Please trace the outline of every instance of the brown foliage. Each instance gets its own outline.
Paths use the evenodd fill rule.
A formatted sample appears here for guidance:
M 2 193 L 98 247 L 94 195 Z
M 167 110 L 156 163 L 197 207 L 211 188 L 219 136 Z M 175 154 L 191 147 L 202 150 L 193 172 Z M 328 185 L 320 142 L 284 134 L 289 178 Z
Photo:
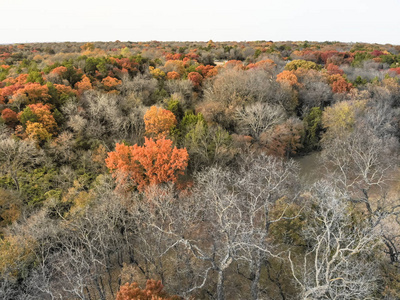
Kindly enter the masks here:
M 296 154 L 297 149 L 302 148 L 301 139 L 304 129 L 303 125 L 300 121 L 293 119 L 289 119 L 288 121 L 282 124 L 276 126 L 270 134 L 264 132 L 260 138 L 262 142 L 266 143 L 267 154 L 281 157 L 288 157 L 292 154 Z

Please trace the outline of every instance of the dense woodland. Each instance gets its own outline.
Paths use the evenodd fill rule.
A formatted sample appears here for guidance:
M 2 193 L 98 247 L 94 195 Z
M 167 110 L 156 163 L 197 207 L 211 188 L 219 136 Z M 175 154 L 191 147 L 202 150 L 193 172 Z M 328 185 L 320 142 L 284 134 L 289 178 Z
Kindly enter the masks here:
M 0 45 L 0 299 L 118 299 L 396 299 L 400 299 L 400 180 L 398 164 L 400 130 L 400 47 L 394 45 L 299 42 L 115 42 Z M 305 157 L 313 157 L 314 164 L 306 169 L 299 162 Z

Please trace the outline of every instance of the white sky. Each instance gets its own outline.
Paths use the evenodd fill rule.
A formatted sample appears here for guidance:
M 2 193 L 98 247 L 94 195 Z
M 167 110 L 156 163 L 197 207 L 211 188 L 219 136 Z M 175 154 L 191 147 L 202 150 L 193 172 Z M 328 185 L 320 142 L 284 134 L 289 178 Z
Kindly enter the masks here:
M 83 41 L 147 41 L 151 40 L 168 41 L 238 41 L 268 40 L 279 41 L 327 41 L 360 42 L 400 44 L 400 0 L 335 0 L 331 1 L 317 0 L 277 0 L 273 1 L 237 0 L 163 0 L 147 0 L 140 1 L 130 0 L 96 0 L 71 0 L 67 1 L 47 0 L 0 0 L 0 43 Z

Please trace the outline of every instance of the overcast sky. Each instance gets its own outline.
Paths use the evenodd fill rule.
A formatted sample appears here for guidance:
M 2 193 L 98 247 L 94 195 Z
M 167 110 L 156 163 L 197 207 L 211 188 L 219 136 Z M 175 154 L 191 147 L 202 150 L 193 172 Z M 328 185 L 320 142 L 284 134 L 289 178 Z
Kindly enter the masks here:
M 278 0 L 272 1 L 238 0 L 163 0 L 124 1 L 120 0 L 107 1 L 77 0 L 62 1 L 50 0 L 0 0 L 0 43 L 83 41 L 147 41 L 151 40 L 168 41 L 238 41 L 268 40 L 279 41 L 330 41 L 384 43 L 400 44 L 400 0 L 338 0 L 334 1 L 314 0 Z

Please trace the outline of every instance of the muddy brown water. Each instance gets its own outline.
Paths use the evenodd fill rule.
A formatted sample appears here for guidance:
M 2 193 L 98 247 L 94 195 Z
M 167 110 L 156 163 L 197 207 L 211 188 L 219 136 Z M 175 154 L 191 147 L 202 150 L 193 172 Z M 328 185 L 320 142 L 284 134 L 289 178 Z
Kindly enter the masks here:
M 308 184 L 312 184 L 319 180 L 324 176 L 325 170 L 321 162 L 320 152 L 315 152 L 307 155 L 294 158 L 294 159 L 299 165 L 300 170 L 299 171 L 300 179 L 303 183 Z

